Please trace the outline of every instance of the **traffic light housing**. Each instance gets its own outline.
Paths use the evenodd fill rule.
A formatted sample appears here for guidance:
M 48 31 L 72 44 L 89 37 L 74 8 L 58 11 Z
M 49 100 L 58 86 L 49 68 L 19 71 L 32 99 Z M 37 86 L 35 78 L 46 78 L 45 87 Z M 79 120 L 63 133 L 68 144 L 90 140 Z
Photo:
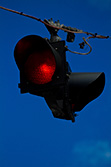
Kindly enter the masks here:
M 64 48 L 64 41 L 60 41 L 59 43 L 55 43 L 51 45 L 47 40 L 40 37 L 41 36 L 34 35 L 30 35 L 21 39 L 17 44 L 14 51 L 14 55 L 16 63 L 20 71 L 20 82 L 19 86 L 21 87 L 21 93 L 29 92 L 30 91 L 35 91 L 32 93 L 42 95 L 42 91 L 44 95 L 44 91 L 43 90 L 47 91 L 47 89 L 53 89 L 51 88 L 55 85 L 56 86 L 64 84 L 65 78 L 66 77 L 65 73 L 66 69 L 65 70 L 66 66 L 65 62 L 66 62 L 65 58 L 65 54 L 63 54 L 63 52 L 65 53 L 65 49 L 61 50 L 61 48 Z M 59 54 L 58 52 L 59 50 Z
M 75 121 L 76 111 L 80 111 L 91 101 L 99 96 L 102 92 L 104 87 L 105 81 L 105 77 L 104 73 L 100 72 L 94 73 L 72 73 L 69 65 L 66 59 L 66 52 L 65 41 L 58 41 L 54 42 L 36 35 L 30 35 L 21 39 L 15 46 L 14 55 L 16 63 L 20 71 L 20 82 L 19 87 L 22 93 L 28 93 L 44 97 L 46 101 L 54 116 L 55 117 L 70 120 Z

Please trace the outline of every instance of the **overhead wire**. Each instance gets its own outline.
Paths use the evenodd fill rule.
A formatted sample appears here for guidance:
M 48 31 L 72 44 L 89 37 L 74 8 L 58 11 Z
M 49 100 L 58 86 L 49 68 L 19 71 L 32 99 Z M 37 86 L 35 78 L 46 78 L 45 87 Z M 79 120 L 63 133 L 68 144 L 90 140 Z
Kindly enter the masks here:
M 65 31 L 63 32 L 78 34 L 82 34 L 91 35 L 86 38 L 86 39 L 83 37 L 84 44 L 88 45 L 90 49 L 89 52 L 83 53 L 78 52 L 74 51 L 72 51 L 66 47 L 67 50 L 71 52 L 76 54 L 85 55 L 89 54 L 92 50 L 92 48 L 89 43 L 88 44 L 89 39 L 93 38 L 106 39 L 110 38 L 111 40 L 111 37 L 110 36 L 98 35 L 97 33 L 93 34 L 95 33 L 85 32 L 85 31 L 74 28 L 71 28 L 71 29 L 66 26 L 65 26 L 62 24 L 61 26 L 57 26 L 49 24 L 48 22 L 44 20 L 44 21 L 39 18 L 36 17 L 28 14 L 25 14 L 25 13 L 14 10 L 1 6 L 0 5 L 0 9 L 1 9 L 14 13 L 30 18 L 40 22 L 47 26 L 51 27 L 55 29 Z

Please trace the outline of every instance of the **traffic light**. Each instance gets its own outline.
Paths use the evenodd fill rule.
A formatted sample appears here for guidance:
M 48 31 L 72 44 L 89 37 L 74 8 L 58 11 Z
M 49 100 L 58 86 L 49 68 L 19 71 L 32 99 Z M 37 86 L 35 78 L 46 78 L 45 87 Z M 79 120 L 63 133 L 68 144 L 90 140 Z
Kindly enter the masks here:
M 99 96 L 102 92 L 104 87 L 105 81 L 105 76 L 103 72 L 91 73 L 72 73 L 69 65 L 66 59 L 66 52 L 67 50 L 65 46 L 65 41 L 58 41 L 54 42 L 36 35 L 30 35 L 23 38 L 16 44 L 14 52 L 15 61 L 20 71 L 20 82 L 19 87 L 22 93 L 28 93 L 44 97 L 48 105 L 52 112 L 54 117 L 69 120 L 75 121 L 76 111 L 80 111 L 91 101 Z

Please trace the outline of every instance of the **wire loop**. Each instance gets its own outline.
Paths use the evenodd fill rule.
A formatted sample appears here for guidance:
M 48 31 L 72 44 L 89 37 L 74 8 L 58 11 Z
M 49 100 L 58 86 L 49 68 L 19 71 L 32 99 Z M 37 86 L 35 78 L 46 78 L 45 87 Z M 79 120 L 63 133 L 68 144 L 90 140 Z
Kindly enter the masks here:
M 87 44 L 89 46 L 90 50 L 88 52 L 84 53 L 79 52 L 75 51 L 71 51 L 70 49 L 68 49 L 67 45 L 66 48 L 67 50 L 72 53 L 82 55 L 88 55 L 92 50 L 92 49 L 91 45 L 87 42 L 85 38 L 83 36 L 83 39 L 86 45 Z

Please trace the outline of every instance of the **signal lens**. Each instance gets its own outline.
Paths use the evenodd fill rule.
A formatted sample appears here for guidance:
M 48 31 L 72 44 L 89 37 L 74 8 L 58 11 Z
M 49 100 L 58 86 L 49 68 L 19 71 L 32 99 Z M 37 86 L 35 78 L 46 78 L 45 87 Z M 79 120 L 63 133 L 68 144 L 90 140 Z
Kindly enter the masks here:
M 35 84 L 45 84 L 51 81 L 52 80 L 52 76 L 53 76 L 56 69 L 56 63 L 55 58 L 51 51 L 49 50 L 45 50 L 40 52 L 35 52 L 30 55 L 29 56 L 25 64 L 24 65 L 24 72 L 26 76 L 29 81 Z

